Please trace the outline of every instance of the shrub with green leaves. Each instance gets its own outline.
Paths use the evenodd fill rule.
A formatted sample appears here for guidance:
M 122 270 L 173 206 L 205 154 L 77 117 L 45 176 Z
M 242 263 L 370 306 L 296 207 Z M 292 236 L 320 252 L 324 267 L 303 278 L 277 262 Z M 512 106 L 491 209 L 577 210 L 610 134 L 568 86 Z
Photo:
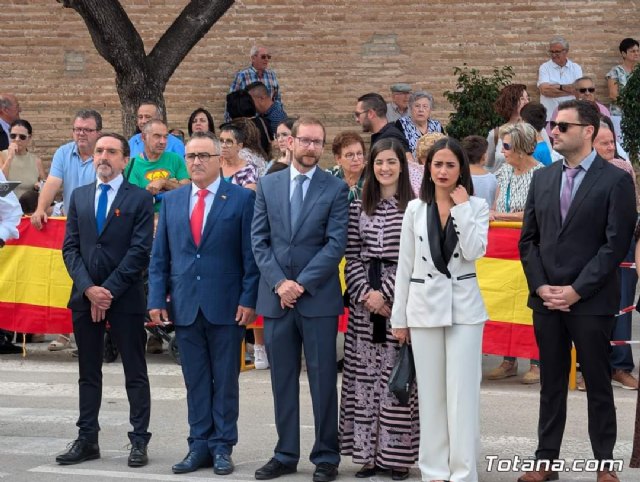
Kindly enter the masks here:
M 623 135 L 623 146 L 625 150 L 629 155 L 632 162 L 636 165 L 640 164 L 639 154 L 640 152 L 640 64 L 637 64 L 623 89 L 620 89 L 619 95 L 616 103 L 622 108 L 622 115 L 621 128 Z
M 478 135 L 486 137 L 491 129 L 504 123 L 503 119 L 495 112 L 493 106 L 501 89 L 510 83 L 515 74 L 511 66 L 493 69 L 493 75 L 483 77 L 477 69 L 470 69 L 465 62 L 462 68 L 454 67 L 454 75 L 458 75 L 456 91 L 445 91 L 444 96 L 453 106 L 456 110 L 449 117 L 449 123 L 446 129 L 448 135 L 460 139 L 470 135 Z

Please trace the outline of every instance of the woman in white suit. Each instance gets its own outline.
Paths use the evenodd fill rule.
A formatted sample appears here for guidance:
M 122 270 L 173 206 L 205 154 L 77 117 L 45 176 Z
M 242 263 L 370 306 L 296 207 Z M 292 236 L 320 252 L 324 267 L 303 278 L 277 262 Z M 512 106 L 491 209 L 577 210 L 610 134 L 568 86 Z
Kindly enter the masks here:
M 391 322 L 393 333 L 401 342 L 412 342 L 417 376 L 420 420 L 419 467 L 424 481 L 477 482 L 476 460 L 479 450 L 479 398 L 481 378 L 481 348 L 484 323 L 488 318 L 476 278 L 475 260 L 483 256 L 486 250 L 489 220 L 489 207 L 483 199 L 474 197 L 468 160 L 459 142 L 451 137 L 437 142 L 428 153 L 420 198 L 409 202 L 403 221 Z

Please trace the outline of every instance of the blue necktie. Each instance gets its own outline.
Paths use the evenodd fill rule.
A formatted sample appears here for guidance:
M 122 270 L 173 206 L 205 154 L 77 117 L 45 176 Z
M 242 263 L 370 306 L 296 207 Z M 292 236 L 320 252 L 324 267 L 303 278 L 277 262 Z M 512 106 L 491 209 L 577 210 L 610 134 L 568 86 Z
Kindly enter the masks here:
M 303 183 L 308 178 L 304 175 L 300 174 L 295 177 L 296 184 L 290 202 L 290 212 L 291 228 L 292 232 L 293 232 L 300 214 L 303 203 Z
M 101 192 L 99 196 L 98 201 L 96 215 L 96 219 L 97 229 L 98 235 L 100 235 L 104 227 L 106 220 L 108 199 L 107 194 L 110 188 L 109 184 L 101 184 L 100 186 Z

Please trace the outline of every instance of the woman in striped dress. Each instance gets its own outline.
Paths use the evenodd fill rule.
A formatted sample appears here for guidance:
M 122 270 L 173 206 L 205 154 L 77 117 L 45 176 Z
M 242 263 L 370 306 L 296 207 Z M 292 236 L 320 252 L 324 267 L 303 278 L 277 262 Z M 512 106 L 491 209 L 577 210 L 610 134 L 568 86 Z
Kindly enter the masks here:
M 364 466 L 355 475 L 359 478 L 366 478 L 390 469 L 393 480 L 405 480 L 418 455 L 419 437 L 418 403 L 415 387 L 408 406 L 402 406 L 388 388 L 389 377 L 395 362 L 399 347 L 398 341 L 392 336 L 389 321 L 394 295 L 395 276 L 403 214 L 408 203 L 414 196 L 409 179 L 407 162 L 403 147 L 395 139 L 382 139 L 373 146 L 369 157 L 362 198 L 351 203 L 345 275 L 350 298 L 350 315 L 345 341 L 345 355 L 341 398 L 339 439 L 342 455 L 352 455 L 354 462 Z

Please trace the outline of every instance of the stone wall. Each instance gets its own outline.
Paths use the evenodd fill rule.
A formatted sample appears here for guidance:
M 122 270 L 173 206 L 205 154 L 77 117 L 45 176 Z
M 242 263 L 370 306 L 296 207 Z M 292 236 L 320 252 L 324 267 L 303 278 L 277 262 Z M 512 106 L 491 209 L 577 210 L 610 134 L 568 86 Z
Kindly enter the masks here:
M 329 141 L 338 130 L 358 127 L 351 118 L 357 96 L 373 90 L 387 96 L 389 85 L 400 80 L 431 91 L 437 99 L 434 117 L 446 123 L 449 108 L 441 93 L 456 86 L 452 69 L 465 63 L 489 73 L 494 66 L 513 65 L 517 81 L 527 84 L 534 99 L 538 94 L 535 87 L 538 65 L 547 60 L 548 39 L 559 33 L 571 42 L 570 58 L 581 64 L 585 73 L 595 76 L 601 100 L 606 98 L 605 72 L 620 61 L 617 46 L 623 37 L 640 38 L 637 16 L 639 0 L 570 1 L 546 0 L 513 0 L 509 2 L 470 0 L 330 0 L 324 1 L 243 0 L 236 3 L 187 56 L 170 81 L 166 91 L 169 125 L 186 130 L 188 115 L 197 106 L 208 107 L 219 124 L 226 92 L 235 71 L 249 64 L 249 50 L 254 41 L 268 45 L 273 53 L 272 65 L 280 79 L 286 111 L 291 114 L 310 114 L 320 117 L 328 125 Z M 64 8 L 54 0 L 8 0 L 0 7 L 2 91 L 13 92 L 20 98 L 24 118 L 33 123 L 36 150 L 48 162 L 57 146 L 69 140 L 72 115 L 77 109 L 91 106 L 104 113 L 105 129 L 121 130 L 119 103 L 111 67 L 97 54 L 82 19 L 73 10 Z M 121 0 L 149 50 L 188 1 L 184 0 Z

